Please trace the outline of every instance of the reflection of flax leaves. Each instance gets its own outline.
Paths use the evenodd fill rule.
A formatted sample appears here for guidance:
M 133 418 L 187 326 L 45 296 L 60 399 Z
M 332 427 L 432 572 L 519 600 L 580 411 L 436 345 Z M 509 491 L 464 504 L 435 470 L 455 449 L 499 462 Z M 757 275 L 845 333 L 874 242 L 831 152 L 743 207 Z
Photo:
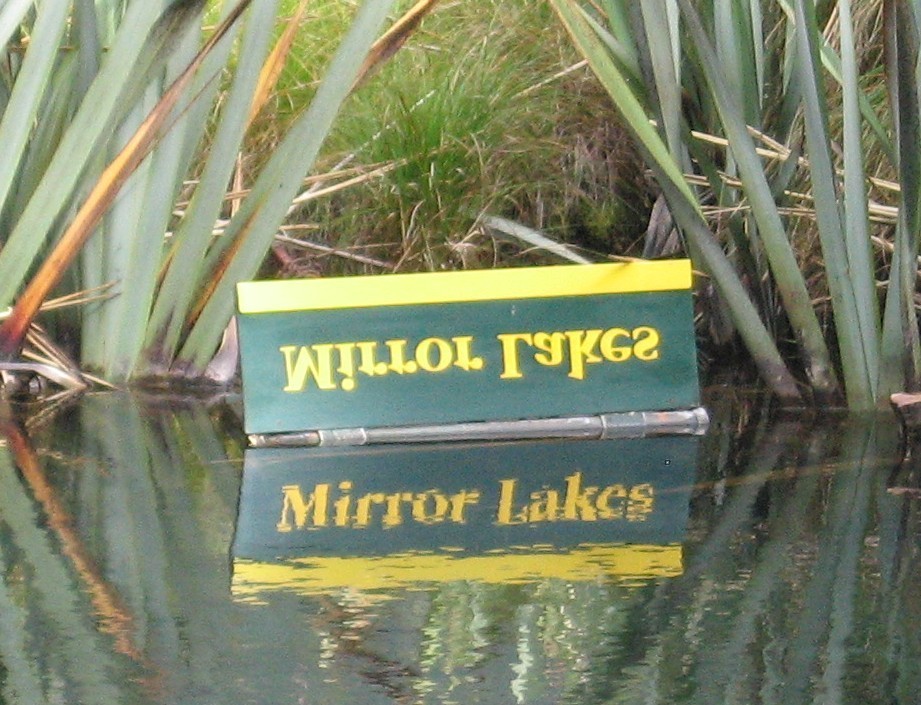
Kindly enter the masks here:
M 2 702 L 16 702 L 16 695 L 24 702 L 40 702 L 40 678 L 36 670 L 35 660 L 30 658 L 26 645 L 26 635 L 21 626 L 27 619 L 25 612 L 14 600 L 8 591 L 6 581 L 0 581 L 0 661 L 3 665 L 5 672 L 4 682 L 0 691 L 0 698 L 8 698 Z M 0 574 L 7 574 L 7 568 L 1 545 L 0 548 Z
M 142 660 L 141 654 L 132 643 L 130 638 L 133 631 L 133 617 L 124 606 L 121 598 L 100 574 L 92 559 L 87 553 L 78 534 L 74 531 L 72 519 L 56 497 L 41 468 L 34 450 L 26 437 L 16 427 L 3 428 L 16 462 L 23 476 L 28 483 L 35 499 L 40 503 L 47 518 L 47 525 L 58 536 L 63 554 L 71 561 L 81 579 L 88 589 L 94 609 L 101 618 L 101 630 L 114 638 L 116 650 L 138 662 Z

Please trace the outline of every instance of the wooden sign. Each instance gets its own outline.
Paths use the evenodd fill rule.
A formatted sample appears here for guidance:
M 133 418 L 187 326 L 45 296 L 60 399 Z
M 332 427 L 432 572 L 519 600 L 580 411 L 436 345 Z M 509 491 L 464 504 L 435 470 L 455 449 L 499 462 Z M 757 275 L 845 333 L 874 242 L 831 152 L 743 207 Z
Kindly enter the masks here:
M 538 441 L 491 444 L 454 444 L 351 448 L 247 449 L 234 547 L 234 592 L 242 598 L 277 589 L 316 592 L 342 587 L 375 589 L 463 579 L 520 583 L 542 578 L 639 580 L 680 574 L 690 498 L 695 475 L 698 438 L 691 435 L 611 441 Z
M 402 426 L 493 420 L 511 420 L 639 410 L 687 409 L 699 404 L 689 262 L 680 260 L 617 264 L 583 265 L 241 283 L 237 286 L 246 432 L 277 433 L 321 429 Z

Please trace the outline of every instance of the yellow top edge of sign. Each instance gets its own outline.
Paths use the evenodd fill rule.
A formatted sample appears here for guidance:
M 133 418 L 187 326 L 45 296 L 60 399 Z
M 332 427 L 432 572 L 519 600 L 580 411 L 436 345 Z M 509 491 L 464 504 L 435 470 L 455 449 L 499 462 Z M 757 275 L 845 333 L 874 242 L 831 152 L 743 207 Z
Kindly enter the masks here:
M 690 261 L 684 259 L 586 265 L 565 265 L 503 269 L 469 270 L 443 272 L 244 282 L 237 284 L 238 309 L 241 314 L 271 313 L 387 306 L 474 302 L 518 299 L 683 290 L 690 289 L 692 277 Z

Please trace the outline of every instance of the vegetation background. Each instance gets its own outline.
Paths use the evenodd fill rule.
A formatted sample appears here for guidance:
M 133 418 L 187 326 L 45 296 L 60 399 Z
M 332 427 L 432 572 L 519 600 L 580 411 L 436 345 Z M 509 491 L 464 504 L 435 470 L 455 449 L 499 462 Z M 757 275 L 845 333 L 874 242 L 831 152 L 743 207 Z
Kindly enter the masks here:
M 42 318 L 53 325 L 52 338 L 69 343 L 80 364 L 54 358 L 73 372 L 95 370 L 108 380 L 201 379 L 231 312 L 233 280 L 254 276 L 270 244 L 275 256 L 264 263 L 263 275 L 426 269 L 539 261 L 491 235 L 479 218 L 493 210 L 557 234 L 571 231 L 602 252 L 629 214 L 635 238 L 644 213 L 628 199 L 597 198 L 619 187 L 621 173 L 641 174 L 640 168 L 592 158 L 593 153 L 617 154 L 618 131 L 582 99 L 584 90 L 602 95 L 584 69 L 572 70 L 579 58 L 547 5 L 518 2 L 442 3 L 407 47 L 354 92 L 345 71 L 372 73 L 367 66 L 343 66 L 351 56 L 360 59 L 382 29 L 355 26 L 374 9 L 378 25 L 397 25 L 396 17 L 423 17 L 436 3 L 259 2 L 226 29 L 228 37 L 207 52 L 172 107 L 156 101 L 191 60 L 202 35 L 210 36 L 236 3 L 156 2 L 143 12 L 129 3 L 83 1 L 38 9 L 26 1 L 5 6 L 0 19 L 5 38 L 4 121 L 10 179 L 3 207 L 0 306 L 30 300 L 30 309 L 7 316 L 0 337 L 5 359 L 16 360 L 39 305 L 52 294 L 80 293 L 81 309 Z M 285 179 L 290 201 L 275 203 L 259 224 L 233 219 L 252 191 L 268 188 L 265 173 Z M 103 173 L 106 155 L 116 156 L 150 111 L 160 121 L 120 173 Z M 82 220 L 72 240 L 51 256 L 68 223 Z M 546 43 L 526 40 L 528 30 L 546 29 Z M 73 218 L 86 194 L 89 213 Z M 82 266 L 67 264 L 82 247 Z M 23 293 L 30 282 L 41 290 L 28 297 Z M 398 47 L 416 25 L 392 41 Z M 55 264 L 37 276 L 41 262 Z
M 390 171 L 311 203 L 301 211 L 311 240 L 371 255 L 392 268 L 415 270 L 536 263 L 548 255 L 530 253 L 482 223 L 482 214 L 512 219 L 602 257 L 612 253 L 639 253 L 652 201 L 643 168 L 625 130 L 611 112 L 609 99 L 574 47 L 548 4 L 513 0 L 441 3 L 406 47 L 378 75 L 368 89 L 354 96 L 343 108 L 327 142 L 318 171 L 333 171 L 342 161 L 367 172 L 382 166 Z M 265 110 L 246 149 L 252 161 L 269 152 L 289 115 L 306 100 L 317 77 L 317 65 L 297 59 L 328 42 L 329 22 L 342 21 L 343 3 L 321 2 L 311 5 L 321 22 L 306 24 L 276 92 L 274 110 Z M 302 263 L 306 268 L 361 269 L 366 263 L 339 258 L 322 262 L 311 254 Z
M 919 211 L 918 9 L 914 3 L 792 0 L 658 0 L 421 2 L 281 2 L 255 3 L 227 33 L 239 35 L 207 51 L 174 105 L 160 109 L 161 122 L 126 173 L 109 178 L 108 214 L 85 249 L 83 269 L 54 286 L 108 299 L 82 307 L 77 330 L 72 313 L 60 314 L 56 339 L 73 339 L 82 370 L 95 369 L 110 381 L 228 378 L 208 365 L 232 311 L 232 283 L 241 278 L 534 264 L 563 257 L 575 261 L 690 254 L 698 269 L 701 348 L 717 358 L 742 348 L 773 392 L 787 403 L 845 404 L 855 409 L 875 409 L 891 392 L 920 386 L 921 353 L 914 305 Z M 0 13 L 6 48 L 4 124 L 33 115 L 11 192 L 1 209 L 0 306 L 30 298 L 22 292 L 56 240 L 102 172 L 101 153 L 116 154 L 200 44 L 234 5 L 188 1 L 154 4 L 144 13 L 132 3 L 75 1 L 56 14 L 18 0 Z M 0 353 L 16 360 L 33 316 L 14 310 L 0 329 Z M 358 66 L 383 28 L 415 14 L 390 47 Z M 102 120 L 93 90 L 116 96 Z M 266 201 L 280 178 L 287 200 Z M 26 61 L 48 35 L 48 48 L 32 64 Z M 123 74 L 110 68 L 124 51 Z

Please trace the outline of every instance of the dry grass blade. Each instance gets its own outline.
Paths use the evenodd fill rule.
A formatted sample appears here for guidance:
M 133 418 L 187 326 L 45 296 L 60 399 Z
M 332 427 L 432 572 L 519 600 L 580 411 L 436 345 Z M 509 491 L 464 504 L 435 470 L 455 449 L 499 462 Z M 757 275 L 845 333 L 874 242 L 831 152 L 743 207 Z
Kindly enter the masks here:
M 126 145 L 106 168 L 58 242 L 27 286 L 21 297 L 16 303 L 11 314 L 0 327 L 0 360 L 9 360 L 18 354 L 29 326 L 50 292 L 57 284 L 82 247 L 93 233 L 104 214 L 112 204 L 121 188 L 153 148 L 188 85 L 206 57 L 240 17 L 252 0 L 241 0 L 209 39 L 193 60 L 167 90 Z
M 330 171 L 305 177 L 302 182 L 305 187 L 314 188 L 322 187 L 328 182 L 346 178 L 359 177 L 370 173 L 382 174 L 397 167 L 400 163 L 390 161 Z M 235 187 L 224 195 L 224 200 L 228 202 L 240 201 L 250 194 L 250 189 L 244 188 Z M 180 218 L 184 216 L 190 200 L 183 200 L 176 203 L 176 207 L 173 213 L 175 217 Z M 185 186 L 196 185 L 198 181 L 187 181 Z M 296 198 L 307 200 L 306 191 Z
M 110 282 L 101 286 L 68 294 L 43 302 L 39 310 L 43 312 L 84 305 L 89 303 L 105 301 L 117 295 L 110 290 L 115 286 L 115 282 Z M 8 318 L 12 312 L 12 308 L 8 308 L 0 313 L 0 321 Z
M 51 364 L 40 362 L 0 362 L 0 380 L 5 386 L 18 375 L 28 378 L 35 377 L 55 383 L 71 393 L 85 390 L 88 386 L 79 375 L 75 375 L 61 368 Z
M 78 366 L 60 347 L 56 345 L 43 328 L 33 323 L 27 335 L 27 342 L 31 349 L 24 352 L 24 356 L 35 361 L 51 364 L 75 374 L 79 376 Z
M 293 213 L 303 204 L 379 178 L 399 167 L 405 160 L 398 162 L 389 162 L 371 168 L 361 167 L 324 174 L 304 179 L 304 183 L 312 183 L 312 187 L 304 191 L 292 200 L 288 213 Z M 236 187 L 226 195 L 224 199 L 231 202 L 232 213 L 236 212 L 236 205 L 249 195 L 250 190 Z M 216 222 L 211 234 L 216 237 L 223 235 L 231 220 L 221 219 Z M 356 174 L 354 176 L 321 188 L 316 187 L 349 174 Z M 279 229 L 284 230 L 285 225 Z M 182 214 L 181 209 L 177 214 Z M 166 235 L 171 236 L 171 232 Z
M 803 193 L 785 189 L 782 194 L 788 198 L 806 204 L 798 207 L 788 207 L 778 206 L 778 211 L 783 215 L 791 215 L 815 218 L 814 195 L 807 193 Z M 867 212 L 871 222 L 887 225 L 894 225 L 898 222 L 899 212 L 898 206 L 891 206 L 871 200 L 867 204 Z M 703 211 L 708 217 L 743 212 L 750 212 L 750 206 L 743 201 L 736 205 L 728 206 L 703 206 Z M 703 188 L 709 187 L 710 183 L 707 177 L 694 174 L 685 174 L 688 183 Z M 717 172 L 721 180 L 727 187 L 738 189 L 742 187 L 742 181 L 723 172 Z
M 285 29 L 269 55 L 260 73 L 247 122 L 251 124 L 263 107 L 274 90 L 287 60 L 307 8 L 309 0 L 301 0 L 292 16 L 287 22 Z
M 536 248 L 549 252 L 565 260 L 579 264 L 591 264 L 590 260 L 579 254 L 565 244 L 554 240 L 534 229 L 508 219 L 482 213 L 479 218 L 480 222 L 489 229 L 525 242 Z
M 326 255 L 334 256 L 382 269 L 389 270 L 395 269 L 394 264 L 326 245 L 312 242 L 295 238 L 282 234 L 276 234 L 275 240 L 292 246 Z
M 775 161 L 787 161 L 792 154 L 789 149 L 764 133 L 749 126 L 748 131 L 755 138 L 765 144 L 768 148 L 756 148 L 756 153 L 760 156 Z M 899 194 L 902 186 L 897 182 L 865 174 L 866 181 L 879 190 L 894 194 Z M 690 130 L 691 136 L 702 142 L 728 149 L 729 143 L 727 139 L 708 133 L 697 130 Z M 799 156 L 796 163 L 805 170 L 809 170 L 811 165 L 806 157 Z M 843 177 L 844 169 L 838 168 L 835 173 Z M 656 120 L 650 120 L 651 124 L 656 125 Z
M 374 43 L 358 73 L 353 90 L 360 86 L 371 75 L 375 69 L 387 61 L 398 51 L 417 28 L 423 19 L 436 4 L 438 0 L 420 0 L 408 11 L 382 36 Z
M 572 73 L 581 69 L 589 67 L 588 60 L 581 60 L 558 72 L 522 90 L 516 94 L 515 98 L 522 98 L 550 84 L 568 76 Z
M 399 162 L 390 162 L 369 171 L 360 171 L 358 175 L 335 184 L 314 190 L 313 189 L 306 191 L 293 199 L 291 210 L 304 203 L 342 190 L 360 184 L 368 182 L 385 175 L 400 166 L 404 161 Z

